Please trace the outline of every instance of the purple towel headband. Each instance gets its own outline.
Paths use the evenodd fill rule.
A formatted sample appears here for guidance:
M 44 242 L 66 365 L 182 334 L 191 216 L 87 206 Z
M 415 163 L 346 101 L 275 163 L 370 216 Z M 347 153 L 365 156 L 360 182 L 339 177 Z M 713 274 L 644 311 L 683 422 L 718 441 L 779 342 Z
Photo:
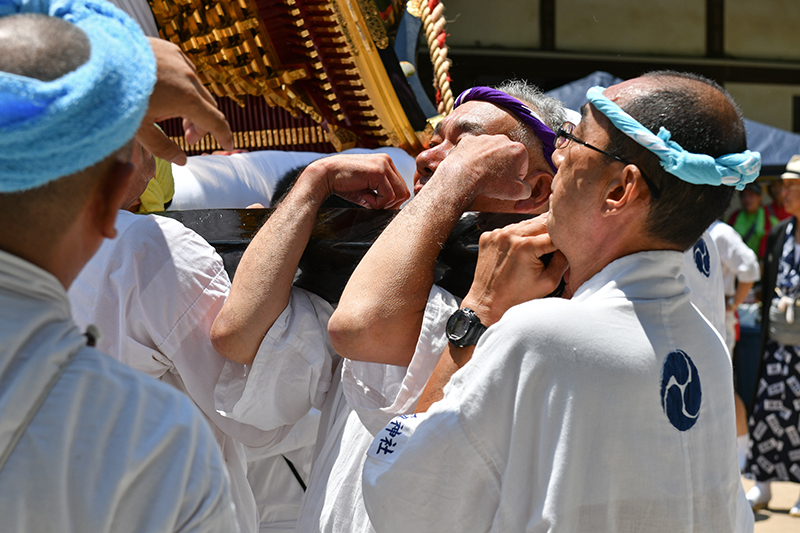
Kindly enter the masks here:
M 501 91 L 486 86 L 478 86 L 466 90 L 457 97 L 454 104 L 454 109 L 465 102 L 472 100 L 484 101 L 501 106 L 533 130 L 534 134 L 541 140 L 544 156 L 554 171 L 556 168 L 552 161 L 552 157 L 555 147 L 556 134 L 526 105 L 519 100 Z

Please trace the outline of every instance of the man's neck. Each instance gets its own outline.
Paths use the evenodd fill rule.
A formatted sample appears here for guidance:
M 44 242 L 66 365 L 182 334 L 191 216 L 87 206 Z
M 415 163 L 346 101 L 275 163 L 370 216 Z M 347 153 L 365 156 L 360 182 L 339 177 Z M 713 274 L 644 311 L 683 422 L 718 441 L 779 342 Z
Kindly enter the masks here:
M 34 229 L 24 234 L 10 234 L 6 232 L 0 235 L 0 249 L 5 251 L 33 264 L 52 274 L 59 280 L 66 290 L 92 256 L 102 240 L 92 241 L 80 237 L 74 226 L 58 238 L 49 238 L 42 232 L 38 232 Z
M 606 239 L 596 239 L 596 244 L 578 257 L 572 258 L 568 257 L 570 266 L 569 279 L 567 289 L 573 294 L 581 285 L 593 277 L 611 263 L 616 260 L 629 255 L 641 252 L 663 250 L 668 250 L 682 252 L 679 246 L 661 240 L 634 234 L 627 237 L 621 235 L 616 239 L 610 236 Z

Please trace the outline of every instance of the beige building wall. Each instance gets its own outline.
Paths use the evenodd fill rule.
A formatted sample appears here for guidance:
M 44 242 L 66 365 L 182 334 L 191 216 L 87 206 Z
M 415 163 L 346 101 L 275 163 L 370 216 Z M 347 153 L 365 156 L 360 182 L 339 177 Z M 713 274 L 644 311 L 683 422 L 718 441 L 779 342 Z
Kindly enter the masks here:
M 705 16 L 706 2 L 702 0 L 556 0 L 556 49 L 566 51 L 691 56 L 703 56 L 705 52 Z M 727 55 L 731 57 L 788 60 L 800 60 L 800 0 L 725 0 L 724 17 L 725 21 L 724 44 Z M 458 47 L 494 47 L 524 49 L 537 49 L 539 45 L 539 14 L 540 4 L 538 0 L 443 0 L 448 22 L 449 44 Z
M 561 51 L 601 52 L 616 53 L 673 55 L 703 55 L 705 45 L 705 2 L 700 0 L 557 0 L 556 5 L 556 48 Z M 457 47 L 494 47 L 524 49 L 539 49 L 539 14 L 539 0 L 514 1 L 508 0 L 443 0 L 447 20 L 448 44 Z
M 764 59 L 800 60 L 800 0 L 725 0 L 725 26 L 724 43 L 726 54 L 732 57 Z
M 573 51 L 588 52 L 695 56 L 703 54 L 705 49 L 705 2 L 697 0 L 558 0 L 556 4 L 556 48 L 560 51 Z
M 555 0 L 555 46 L 557 52 L 569 52 L 644 56 L 648 55 L 703 58 L 706 50 L 706 0 Z M 726 57 L 751 61 L 800 61 L 800 0 L 725 0 L 724 15 L 724 44 Z M 448 44 L 453 47 L 475 47 L 536 50 L 540 47 L 539 0 L 442 0 L 446 9 Z M 793 97 L 800 96 L 800 86 L 731 83 L 726 85 L 740 104 L 746 117 L 780 128 L 791 130 Z
M 448 45 L 456 47 L 495 47 L 525 49 L 538 49 L 540 40 L 539 0 L 512 1 L 506 0 L 441 0 L 445 7 L 445 17 L 447 21 Z

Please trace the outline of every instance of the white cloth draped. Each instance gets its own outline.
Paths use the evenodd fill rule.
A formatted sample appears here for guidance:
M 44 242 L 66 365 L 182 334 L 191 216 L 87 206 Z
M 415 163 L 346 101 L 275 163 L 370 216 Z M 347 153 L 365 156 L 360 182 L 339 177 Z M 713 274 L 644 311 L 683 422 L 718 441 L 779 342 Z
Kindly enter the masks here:
M 317 159 L 333 155 L 325 153 L 266 150 L 225 156 L 190 156 L 185 166 L 172 165 L 175 187 L 175 194 L 169 210 L 229 208 L 243 208 L 254 203 L 260 203 L 266 207 L 270 204 L 276 184 L 285 173 L 300 166 L 304 166 Z M 355 148 L 341 152 L 345 154 L 364 154 L 385 153 L 389 155 L 408 187 L 412 192 L 415 161 L 413 157 L 400 148 L 387 147 L 378 149 Z

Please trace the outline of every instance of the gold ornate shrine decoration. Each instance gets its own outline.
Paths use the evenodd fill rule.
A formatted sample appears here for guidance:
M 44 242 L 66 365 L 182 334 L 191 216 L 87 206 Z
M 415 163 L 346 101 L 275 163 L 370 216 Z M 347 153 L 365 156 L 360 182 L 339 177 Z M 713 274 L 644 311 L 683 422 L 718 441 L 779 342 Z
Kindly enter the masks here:
M 201 80 L 218 99 L 221 108 L 233 125 L 237 148 L 330 151 L 358 147 L 398 146 L 414 155 L 423 148 L 404 107 L 408 95 L 398 95 L 396 73 L 386 66 L 395 55 L 390 45 L 393 30 L 405 7 L 405 1 L 390 0 L 149 0 L 162 37 L 179 45 L 196 66 Z M 216 142 L 208 136 L 199 146 L 185 147 L 191 152 L 217 150 Z M 168 131 L 169 136 L 182 143 L 180 131 Z

